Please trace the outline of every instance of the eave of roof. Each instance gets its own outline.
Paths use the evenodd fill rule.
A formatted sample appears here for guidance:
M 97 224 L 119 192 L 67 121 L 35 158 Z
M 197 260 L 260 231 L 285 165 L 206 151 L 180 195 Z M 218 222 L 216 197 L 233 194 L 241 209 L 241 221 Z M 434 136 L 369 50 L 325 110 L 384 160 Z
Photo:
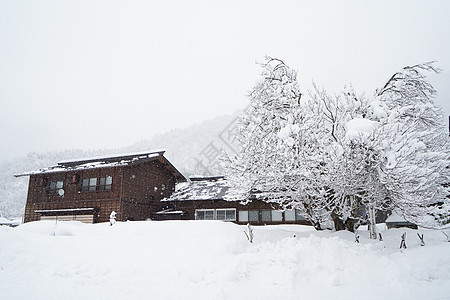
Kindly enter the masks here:
M 153 151 L 135 152 L 109 155 L 92 157 L 87 158 L 71 159 L 58 162 L 57 164 L 61 166 L 70 166 L 96 162 L 111 162 L 123 160 L 129 160 L 135 158 L 143 157 L 151 155 L 156 154 L 163 156 L 166 150 L 151 150 Z
M 186 179 L 167 159 L 164 155 L 165 151 L 163 150 L 159 150 L 155 151 L 151 151 L 121 154 L 104 156 L 100 157 L 85 158 L 74 160 L 67 160 L 59 162 L 56 166 L 54 166 L 37 170 L 14 175 L 16 177 L 39 175 L 53 173 L 57 173 L 100 168 L 107 168 L 131 165 L 131 164 L 153 160 L 158 159 L 160 163 L 166 166 L 179 181 L 185 181 Z

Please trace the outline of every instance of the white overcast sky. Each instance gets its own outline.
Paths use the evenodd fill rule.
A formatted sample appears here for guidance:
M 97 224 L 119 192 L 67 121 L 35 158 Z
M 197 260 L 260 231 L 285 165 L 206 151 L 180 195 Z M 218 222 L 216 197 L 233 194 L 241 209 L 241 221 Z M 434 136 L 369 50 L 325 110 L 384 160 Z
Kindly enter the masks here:
M 107 148 L 125 146 L 144 138 L 163 133 L 171 129 L 184 127 L 244 108 L 248 101 L 246 94 L 256 81 L 260 71 L 255 62 L 267 55 L 280 58 L 299 71 L 300 81 L 306 92 L 313 81 L 331 91 L 337 91 L 350 82 L 356 90 L 369 96 L 397 70 L 403 66 L 434 60 L 445 71 L 430 78 L 439 92 L 438 101 L 450 114 L 450 1 L 232 1 L 58 1 L 28 1 L 0 0 L 0 161 L 21 156 L 33 151 Z

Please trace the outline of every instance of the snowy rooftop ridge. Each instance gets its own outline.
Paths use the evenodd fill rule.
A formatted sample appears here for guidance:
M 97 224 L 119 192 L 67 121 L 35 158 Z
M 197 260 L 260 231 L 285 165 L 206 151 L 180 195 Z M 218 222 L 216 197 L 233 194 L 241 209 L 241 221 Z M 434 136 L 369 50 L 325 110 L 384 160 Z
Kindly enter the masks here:
M 89 162 L 106 161 L 104 160 L 111 161 L 119 159 L 126 159 L 130 157 L 135 157 L 148 156 L 151 154 L 157 154 L 162 155 L 164 154 L 166 150 L 164 149 L 159 149 L 157 150 L 148 151 L 140 152 L 135 152 L 116 154 L 107 155 L 91 157 L 74 159 L 70 159 L 61 161 L 56 164 L 61 165 L 67 165 L 79 163 L 80 164 Z
M 33 175 L 49 173 L 65 172 L 68 171 L 98 168 L 114 167 L 127 165 L 138 160 L 145 159 L 151 159 L 163 156 L 165 150 L 160 150 L 158 151 L 151 151 L 131 153 L 123 154 L 102 156 L 96 157 L 72 160 L 68 160 L 60 162 L 55 166 L 44 168 L 37 170 L 14 175 L 16 177 L 28 176 Z M 172 166 L 174 169 L 176 168 Z

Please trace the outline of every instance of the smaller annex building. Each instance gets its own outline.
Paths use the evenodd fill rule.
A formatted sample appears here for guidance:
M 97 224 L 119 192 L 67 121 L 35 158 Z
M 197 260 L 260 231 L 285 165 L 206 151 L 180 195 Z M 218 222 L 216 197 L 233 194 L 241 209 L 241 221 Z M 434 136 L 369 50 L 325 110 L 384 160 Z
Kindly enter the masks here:
M 298 210 L 287 210 L 283 212 L 277 209 L 269 203 L 264 202 L 260 200 L 254 200 L 245 204 L 238 201 L 228 201 L 223 199 L 229 189 L 226 180 L 223 176 L 218 176 L 214 177 L 191 177 L 190 182 L 182 183 L 180 187 L 169 197 L 161 201 L 167 204 L 168 209 L 159 212 L 153 215 L 151 219 L 158 220 L 172 220 L 176 219 L 187 220 L 220 220 L 246 224 L 248 223 L 256 225 L 273 224 L 299 224 L 310 225 L 310 223 L 302 216 Z
M 117 220 L 121 221 L 132 220 L 145 220 L 151 218 L 152 214 L 164 209 L 166 204 L 160 200 L 169 197 L 175 189 L 175 184 L 187 180 L 164 156 L 164 151 L 145 152 L 115 155 L 84 159 L 72 160 L 60 162 L 55 166 L 17 175 L 16 177 L 29 176 L 29 185 L 24 218 L 24 222 L 43 220 L 77 220 L 88 223 L 107 222 L 112 211 L 117 212 Z

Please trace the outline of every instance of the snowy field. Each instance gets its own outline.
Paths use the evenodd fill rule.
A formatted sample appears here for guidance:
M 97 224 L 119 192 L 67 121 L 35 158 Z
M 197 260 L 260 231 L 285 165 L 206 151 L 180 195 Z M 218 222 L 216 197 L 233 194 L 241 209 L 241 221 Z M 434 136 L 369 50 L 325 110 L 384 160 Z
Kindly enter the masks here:
M 16 228 L 0 227 L 0 298 L 4 300 L 11 299 L 397 299 L 450 299 L 450 244 L 443 233 L 438 231 L 401 229 L 381 230 L 385 242 L 367 240 L 368 231 L 359 230 L 361 244 L 355 243 L 355 236 L 348 232 L 317 232 L 311 227 L 292 225 L 254 227 L 254 244 L 249 243 L 244 233 L 246 227 L 217 221 L 181 221 L 151 222 L 121 222 L 111 227 L 106 223 L 90 225 L 74 222 L 36 222 L 24 224 Z M 407 233 L 407 249 L 399 250 L 401 235 Z M 417 232 L 423 233 L 426 246 L 421 247 Z

